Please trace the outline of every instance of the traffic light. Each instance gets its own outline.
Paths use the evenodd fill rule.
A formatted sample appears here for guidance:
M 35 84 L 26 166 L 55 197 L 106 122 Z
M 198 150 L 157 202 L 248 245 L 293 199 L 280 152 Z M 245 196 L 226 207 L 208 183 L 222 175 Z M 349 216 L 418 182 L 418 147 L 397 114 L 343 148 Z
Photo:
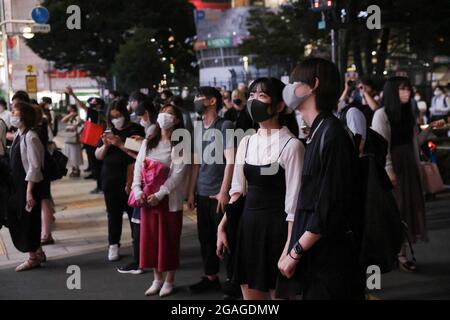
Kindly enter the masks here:
M 335 1 L 333 0 L 311 0 L 312 10 L 318 12 L 332 9 L 334 7 L 335 3 Z

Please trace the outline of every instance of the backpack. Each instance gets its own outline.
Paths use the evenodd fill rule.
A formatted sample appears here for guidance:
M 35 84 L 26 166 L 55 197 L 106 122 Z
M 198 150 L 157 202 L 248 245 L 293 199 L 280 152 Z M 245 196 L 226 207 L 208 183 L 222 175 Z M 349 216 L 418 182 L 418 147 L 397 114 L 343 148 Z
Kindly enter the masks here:
M 401 220 L 400 212 L 398 208 L 392 192 L 393 187 L 384 167 L 374 153 L 367 153 L 358 160 L 357 178 L 359 178 L 358 185 L 355 189 L 358 193 L 357 199 L 355 199 L 355 204 L 363 213 L 363 217 L 350 217 L 347 224 L 350 229 L 350 233 L 353 234 L 354 245 L 358 251 L 360 264 L 365 268 L 371 265 L 377 265 L 380 269 L 381 273 L 386 273 L 392 271 L 396 266 L 399 253 L 404 240 L 407 235 L 407 226 L 405 222 Z M 324 139 L 327 129 L 325 129 L 321 137 L 320 146 L 320 159 L 322 159 L 324 144 Z M 414 254 L 410 243 L 410 248 L 413 258 Z M 358 230 L 351 230 L 354 228 L 358 228 Z
M 42 169 L 44 180 L 53 181 L 61 179 L 66 176 L 68 171 L 67 167 L 68 159 L 56 146 L 51 154 L 48 149 L 44 144 L 44 165 Z M 26 136 L 24 140 L 26 148 L 27 147 Z
M 388 151 L 388 143 L 384 137 L 374 130 L 368 127 L 367 126 L 366 134 L 366 138 L 364 148 L 364 153 L 367 155 L 372 155 L 379 164 L 384 167 L 386 163 L 386 158 Z M 346 118 L 348 111 L 352 108 L 359 108 L 353 105 L 349 105 L 344 107 L 339 114 L 339 118 L 346 128 L 347 126 L 347 118 Z

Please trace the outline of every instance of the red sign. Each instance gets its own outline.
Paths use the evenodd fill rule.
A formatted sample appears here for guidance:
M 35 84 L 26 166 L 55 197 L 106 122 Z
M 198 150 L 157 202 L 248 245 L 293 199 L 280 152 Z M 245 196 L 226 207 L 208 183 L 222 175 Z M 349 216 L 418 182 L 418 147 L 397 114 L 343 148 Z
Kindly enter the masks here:
M 63 79 L 70 78 L 68 79 L 80 78 L 84 78 L 88 77 L 88 73 L 86 71 L 77 69 L 70 70 L 66 71 L 59 70 L 53 69 L 55 70 L 51 70 L 50 77 L 50 78 L 57 79 Z
M 190 1 L 195 7 L 195 8 L 200 10 L 203 9 L 216 9 L 223 10 L 230 9 L 231 7 L 231 0 L 217 0 L 213 1 L 203 0 L 190 0 Z

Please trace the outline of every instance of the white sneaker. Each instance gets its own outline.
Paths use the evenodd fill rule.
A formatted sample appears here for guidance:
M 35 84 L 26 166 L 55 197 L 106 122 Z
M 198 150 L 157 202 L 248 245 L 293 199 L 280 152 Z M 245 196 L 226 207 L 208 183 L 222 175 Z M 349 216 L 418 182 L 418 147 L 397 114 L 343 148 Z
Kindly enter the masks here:
M 159 293 L 160 297 L 164 297 L 169 296 L 172 292 L 174 287 L 173 284 L 174 283 L 164 282 L 164 284 L 161 289 Z
M 119 248 L 118 244 L 114 244 L 116 245 L 110 245 L 109 247 L 108 256 L 108 260 L 111 261 L 115 261 L 119 260 Z
M 151 286 L 145 293 L 146 296 L 149 296 L 158 294 L 160 290 L 163 285 L 163 281 L 154 280 Z

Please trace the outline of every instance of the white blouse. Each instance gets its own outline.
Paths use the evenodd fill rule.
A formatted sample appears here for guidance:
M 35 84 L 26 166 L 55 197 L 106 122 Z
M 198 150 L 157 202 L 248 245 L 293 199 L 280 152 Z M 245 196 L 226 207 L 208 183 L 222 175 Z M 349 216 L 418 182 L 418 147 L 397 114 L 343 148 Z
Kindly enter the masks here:
M 141 175 L 144 159 L 148 158 L 152 160 L 161 162 L 170 167 L 169 177 L 160 188 L 160 190 L 154 194 L 160 200 L 169 195 L 169 209 L 172 213 L 183 209 L 183 203 L 185 194 L 185 187 L 184 182 L 188 179 L 184 179 L 187 167 L 184 163 L 179 163 L 182 161 L 173 162 L 174 156 L 172 147 L 170 143 L 161 142 L 154 148 L 150 150 L 147 150 L 147 140 L 144 140 L 135 163 L 134 174 L 132 189 L 136 198 L 138 198 L 142 192 L 141 185 L 142 180 Z
M 245 136 L 240 143 L 237 151 L 230 194 L 239 193 L 246 194 L 247 184 L 243 170 L 245 161 L 249 164 L 261 166 L 277 162 L 285 171 L 286 186 L 285 207 L 285 211 L 287 214 L 287 221 L 293 221 L 294 219 L 300 189 L 305 149 L 303 145 L 286 127 L 283 127 L 267 136 L 266 130 L 259 129 L 257 133 L 251 136 Z M 245 156 L 248 144 L 247 159 Z
M 44 166 L 44 147 L 41 142 L 37 133 L 31 130 L 24 135 L 20 135 L 19 130 L 18 130 L 15 136 L 15 139 L 20 138 L 20 150 L 21 154 L 22 164 L 26 173 L 25 181 L 38 182 L 43 181 L 43 174 L 42 169 Z

